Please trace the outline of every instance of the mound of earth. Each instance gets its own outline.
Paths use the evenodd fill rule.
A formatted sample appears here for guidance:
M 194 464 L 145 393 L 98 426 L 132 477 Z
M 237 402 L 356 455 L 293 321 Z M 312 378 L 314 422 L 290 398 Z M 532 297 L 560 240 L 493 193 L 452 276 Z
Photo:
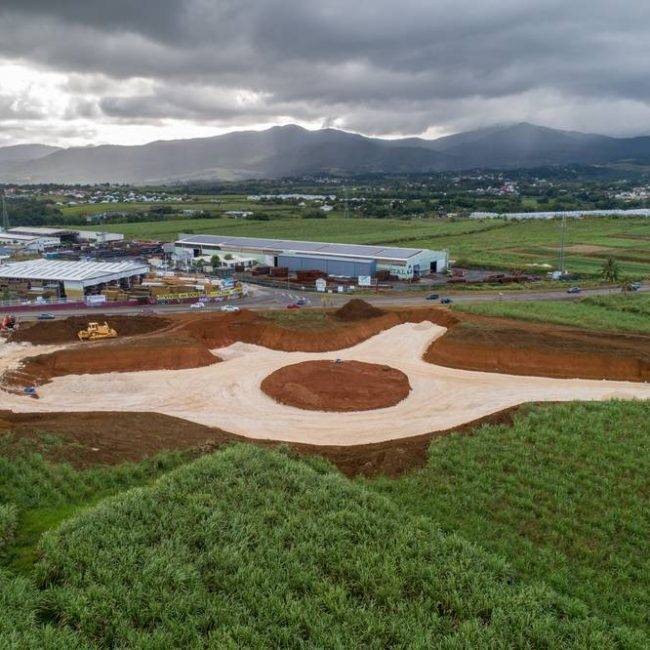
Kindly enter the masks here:
M 200 367 L 219 362 L 219 358 L 211 354 L 207 348 L 196 341 L 188 338 L 176 338 L 160 336 L 153 336 L 141 339 L 124 341 L 114 340 L 90 347 L 84 344 L 50 353 L 27 358 L 21 368 L 7 373 L 4 378 L 6 384 L 15 386 L 40 385 L 48 382 L 54 377 L 72 374 L 95 374 L 113 372 L 131 372 L 151 370 L 175 370 Z
M 265 393 L 280 403 L 308 410 L 346 412 L 371 410 L 393 406 L 407 397 L 411 389 L 407 376 L 400 371 L 389 366 L 353 361 L 340 361 L 316 360 L 286 366 L 274 372 L 263 380 L 261 388 Z
M 386 312 L 373 306 L 362 299 L 352 299 L 334 312 L 334 315 L 340 320 L 350 322 L 370 319 L 384 315 Z
M 424 356 L 425 361 L 439 365 L 461 369 L 521 375 L 532 375 L 562 378 L 575 378 L 638 381 L 650 381 L 650 337 L 639 335 L 627 335 L 605 334 L 581 331 L 576 329 L 500 320 L 479 318 L 457 324 L 430 346 Z
M 120 337 L 138 335 L 151 333 L 162 329 L 171 323 L 168 319 L 155 316 L 128 316 L 95 314 L 80 316 L 73 316 L 63 319 L 57 319 L 49 321 L 40 321 L 28 324 L 21 324 L 21 327 L 12 334 L 11 338 L 12 342 L 26 342 L 34 344 L 54 344 L 78 341 L 77 332 L 82 329 L 86 329 L 89 322 L 107 323 L 111 327 L 115 329 Z

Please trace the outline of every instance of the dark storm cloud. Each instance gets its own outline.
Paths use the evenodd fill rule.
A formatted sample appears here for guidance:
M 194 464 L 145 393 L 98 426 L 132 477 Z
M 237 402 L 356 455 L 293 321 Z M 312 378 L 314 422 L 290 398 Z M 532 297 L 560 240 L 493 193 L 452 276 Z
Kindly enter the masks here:
M 451 129 L 510 119 L 538 120 L 551 125 L 615 132 L 649 130 L 650 3 L 645 0 L 628 0 L 620 4 L 604 0 L 482 0 L 400 0 L 316 1 L 308 0 L 111 0 L 4 0 L 0 5 L 0 53 L 72 74 L 71 89 L 107 80 L 140 78 L 151 81 L 147 89 L 126 95 L 106 90 L 96 107 L 109 119 L 143 121 L 170 118 L 222 124 L 261 122 L 284 117 L 327 122 L 375 133 L 420 132 L 430 127 Z M 617 123 L 611 113 L 613 103 L 619 107 L 616 113 L 625 123 Z M 93 109 L 82 103 L 84 113 L 91 116 Z

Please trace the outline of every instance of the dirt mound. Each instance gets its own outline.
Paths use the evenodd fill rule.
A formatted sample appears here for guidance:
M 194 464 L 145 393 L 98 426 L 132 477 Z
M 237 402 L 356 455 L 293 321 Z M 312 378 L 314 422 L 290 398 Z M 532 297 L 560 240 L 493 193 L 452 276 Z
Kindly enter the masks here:
M 261 388 L 265 393 L 280 403 L 308 410 L 345 412 L 371 410 L 395 405 L 407 397 L 411 389 L 407 376 L 400 371 L 388 366 L 354 361 L 340 361 L 318 360 L 289 365 L 274 372 L 263 380 Z
M 454 368 L 521 375 L 534 375 L 561 378 L 576 378 L 639 381 L 650 381 L 650 337 L 591 333 L 573 329 L 552 327 L 516 322 L 477 319 L 456 325 L 430 346 L 424 356 L 427 362 Z
M 15 386 L 38 385 L 46 383 L 54 377 L 72 374 L 90 374 L 168 369 L 172 370 L 201 367 L 218 362 L 218 358 L 211 354 L 207 348 L 196 341 L 188 338 L 171 338 L 160 336 L 154 336 L 136 340 L 123 341 L 115 340 L 91 346 L 81 345 L 71 348 L 28 358 L 20 369 L 7 373 L 3 379 L 6 384 Z
M 83 316 L 72 316 L 61 320 L 39 321 L 32 324 L 21 324 L 20 328 L 12 334 L 11 340 L 15 342 L 28 342 L 34 344 L 54 344 L 78 341 L 77 332 L 86 328 L 89 322 L 106 322 L 117 331 L 120 337 L 138 335 L 151 333 L 162 329 L 171 323 L 168 319 L 155 316 L 129 316 L 94 314 Z
M 366 320 L 378 317 L 384 315 L 384 311 L 375 307 L 361 299 L 352 299 L 334 312 L 334 314 L 340 321 L 351 322 Z
M 387 313 L 377 318 L 348 324 L 334 323 L 332 328 L 320 331 L 292 329 L 285 328 L 251 311 L 244 310 L 233 314 L 207 314 L 187 321 L 177 330 L 197 339 L 211 349 L 226 346 L 238 341 L 260 345 L 274 350 L 316 352 L 330 351 L 350 347 L 402 322 L 397 313 Z

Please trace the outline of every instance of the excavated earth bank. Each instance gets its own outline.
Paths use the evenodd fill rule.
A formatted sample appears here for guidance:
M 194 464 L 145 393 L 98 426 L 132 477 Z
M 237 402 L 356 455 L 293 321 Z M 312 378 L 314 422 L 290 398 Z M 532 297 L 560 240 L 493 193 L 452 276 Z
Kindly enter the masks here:
M 107 323 L 111 327 L 115 329 L 120 337 L 146 334 L 158 331 L 169 325 L 171 321 L 157 316 L 134 316 L 106 315 L 99 313 L 80 316 L 72 316 L 68 318 L 22 324 L 11 336 L 11 342 L 26 342 L 34 344 L 52 344 L 78 342 L 77 331 L 86 328 L 89 322 Z
M 286 405 L 308 410 L 345 412 L 370 410 L 393 406 L 407 397 L 411 389 L 408 378 L 403 372 L 385 365 L 375 364 L 356 361 L 343 361 L 315 360 L 286 366 L 272 373 L 262 381 L 261 388 L 265 393 L 277 401 Z
M 104 464 L 117 464 L 129 461 L 136 462 L 166 450 L 186 450 L 191 454 L 210 453 L 226 444 L 241 442 L 269 447 L 284 446 L 301 455 L 318 455 L 330 460 L 347 476 L 383 474 L 392 478 L 426 464 L 426 450 L 433 439 L 455 432 L 469 433 L 480 424 L 510 424 L 516 412 L 529 407 L 524 405 L 511 408 L 450 430 L 376 443 L 351 446 L 333 446 L 290 443 L 245 438 L 214 428 L 166 415 L 150 412 L 15 413 L 10 411 L 0 411 L 0 436 L 8 436 L 8 440 L 3 441 L 3 453 L 9 453 L 12 442 L 19 449 L 22 441 L 29 440 L 44 457 L 54 462 L 68 462 L 79 469 Z M 43 439 L 38 432 L 46 432 L 57 437 L 57 443 L 51 444 L 51 438 Z
M 190 338 L 166 337 L 157 335 L 137 339 L 115 340 L 92 344 L 82 344 L 49 353 L 27 358 L 19 369 L 8 372 L 3 379 L 5 384 L 17 386 L 35 386 L 45 384 L 55 377 L 73 374 L 95 374 L 113 372 L 133 372 L 147 370 L 176 370 L 206 366 L 220 361 L 205 346 Z
M 121 334 L 118 340 L 99 341 L 76 346 L 31 360 L 26 360 L 23 377 L 14 377 L 16 383 L 26 385 L 31 376 L 37 384 L 52 377 L 73 373 L 127 372 L 137 370 L 175 369 L 198 367 L 217 361 L 208 351 L 240 341 L 283 351 L 325 352 L 350 347 L 401 323 L 431 321 L 448 329 L 447 333 L 432 344 L 423 358 L 433 364 L 462 369 L 549 377 L 646 381 L 650 380 L 650 336 L 602 334 L 570 328 L 452 313 L 447 309 L 432 307 L 380 310 L 356 298 L 328 316 L 321 330 L 301 329 L 300 323 L 292 327 L 283 326 L 247 309 L 236 313 L 180 314 L 164 318 L 154 316 L 108 317 L 93 315 L 94 320 L 106 320 Z M 39 322 L 19 329 L 10 340 L 38 343 L 68 343 L 76 341 L 76 332 L 87 324 L 89 317 L 74 317 L 63 320 Z
M 650 337 L 642 335 L 603 334 L 572 329 L 493 319 L 477 319 L 473 318 L 450 328 L 446 334 L 431 345 L 424 356 L 424 360 L 434 364 L 461 369 L 522 375 L 534 375 L 561 378 L 573 378 L 642 381 L 650 381 Z

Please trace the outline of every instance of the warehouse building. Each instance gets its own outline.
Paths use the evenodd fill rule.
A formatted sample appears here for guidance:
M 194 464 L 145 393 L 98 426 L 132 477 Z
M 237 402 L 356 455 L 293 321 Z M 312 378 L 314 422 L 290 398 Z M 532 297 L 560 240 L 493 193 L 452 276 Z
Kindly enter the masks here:
M 0 244 L 12 245 L 16 248 L 31 252 L 42 252 L 46 249 L 60 245 L 60 239 L 57 237 L 21 233 L 10 231 L 0 231 Z
M 108 287 L 120 287 L 125 289 L 140 283 L 149 270 L 146 264 L 130 262 L 109 263 L 82 261 L 57 261 L 42 259 L 0 264 L 0 285 L 9 289 L 47 292 L 57 297 L 64 297 L 70 300 L 81 300 L 86 295 L 96 293 Z
M 80 230 L 48 227 L 32 226 L 24 226 L 8 229 L 7 234 L 18 234 L 45 237 L 56 238 L 59 243 L 64 242 L 68 243 L 75 242 L 86 242 L 90 241 L 99 242 L 108 242 L 121 241 L 125 238 L 123 234 L 100 231 Z
M 235 259 L 248 260 L 274 267 L 288 267 L 290 271 L 307 270 L 317 270 L 339 277 L 374 276 L 378 270 L 385 270 L 402 279 L 408 279 L 446 270 L 448 263 L 448 252 L 426 249 L 300 241 L 211 235 L 182 235 L 175 243 L 175 251 L 180 255 L 186 254 L 188 250 L 196 257 L 231 254 Z

